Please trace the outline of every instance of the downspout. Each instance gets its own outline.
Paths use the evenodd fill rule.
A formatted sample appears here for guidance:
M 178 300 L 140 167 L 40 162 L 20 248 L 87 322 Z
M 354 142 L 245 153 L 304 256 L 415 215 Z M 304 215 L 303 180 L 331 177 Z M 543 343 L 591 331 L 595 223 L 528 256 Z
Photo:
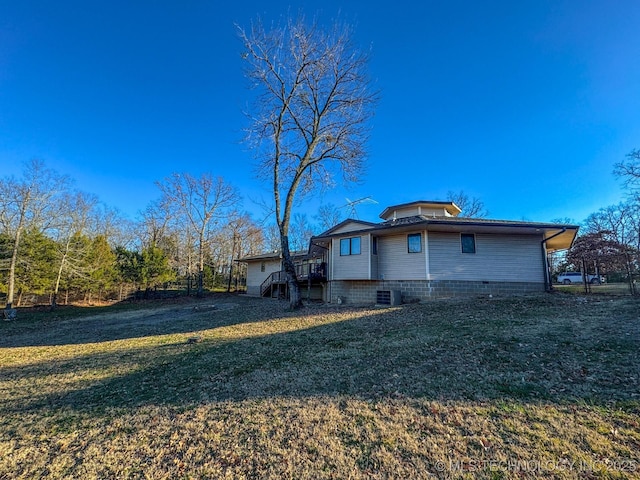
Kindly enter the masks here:
M 428 230 L 424 229 L 425 241 L 425 259 L 426 279 L 427 281 L 431 280 L 429 255 L 430 255 L 429 249 L 429 245 Z
M 372 243 L 371 234 L 367 234 L 367 242 L 369 247 L 368 260 L 368 280 L 372 280 L 371 276 L 372 270 Z
M 332 303 L 333 278 L 334 272 L 334 256 L 335 254 L 334 241 L 333 237 L 330 241 L 329 257 L 330 257 L 330 268 L 327 275 L 327 278 L 329 286 L 328 292 L 329 296 L 329 302 L 327 303 Z
M 553 289 L 549 268 L 548 259 L 546 251 L 546 243 L 550 240 L 566 232 L 568 228 L 563 227 L 561 231 L 551 236 L 552 237 L 544 238 L 541 242 L 541 251 L 543 259 L 545 289 L 545 291 L 550 293 Z

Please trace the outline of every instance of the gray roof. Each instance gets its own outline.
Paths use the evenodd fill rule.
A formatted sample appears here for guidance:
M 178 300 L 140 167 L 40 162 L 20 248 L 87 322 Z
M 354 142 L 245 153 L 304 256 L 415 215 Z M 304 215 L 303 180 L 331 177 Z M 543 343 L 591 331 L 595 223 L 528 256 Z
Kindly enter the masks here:
M 427 228 L 431 231 L 477 233 L 482 232 L 512 234 L 520 235 L 525 234 L 543 234 L 545 238 L 556 237 L 552 243 L 546 243 L 549 250 L 563 249 L 570 248 L 579 227 L 575 225 L 538 222 L 453 217 L 416 215 L 409 217 L 404 217 L 379 223 L 372 227 L 364 229 L 338 233 L 330 233 L 331 230 L 312 238 L 311 242 L 321 242 L 332 237 L 344 236 L 356 234 L 367 234 L 374 233 L 380 235 L 390 231 L 405 232 L 419 227 Z
M 237 261 L 244 262 L 254 261 L 269 260 L 279 259 L 282 258 L 280 251 L 274 251 L 270 252 L 256 255 L 252 255 L 246 256 L 237 260 Z M 298 251 L 294 252 L 290 252 L 291 256 L 295 258 L 302 258 L 307 256 L 309 252 L 303 251 Z
M 318 237 L 327 236 L 333 234 L 333 232 L 341 227 L 346 224 L 351 223 L 359 223 L 365 227 L 369 226 L 370 227 L 375 227 L 379 225 L 379 223 L 365 221 L 357 219 L 347 218 L 334 226 L 318 235 Z
M 415 224 L 458 224 L 496 226 L 523 226 L 530 227 L 532 226 L 544 228 L 557 227 L 578 227 L 575 225 L 558 224 L 546 222 L 537 222 L 489 219 L 464 217 L 453 217 L 417 215 L 415 216 L 405 217 L 387 221 L 377 224 L 378 227 L 390 227 Z

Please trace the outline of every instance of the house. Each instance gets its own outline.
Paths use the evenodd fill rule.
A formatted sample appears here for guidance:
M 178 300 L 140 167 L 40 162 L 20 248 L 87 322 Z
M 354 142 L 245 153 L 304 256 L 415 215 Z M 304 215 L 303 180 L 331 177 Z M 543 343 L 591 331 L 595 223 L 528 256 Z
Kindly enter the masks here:
M 238 260 L 247 264 L 247 277 L 246 286 L 248 295 L 263 296 L 278 298 L 287 297 L 286 277 L 282 262 L 282 254 L 278 251 L 245 257 Z M 326 263 L 323 263 L 321 257 L 316 258 L 309 256 L 308 252 L 292 252 L 291 256 L 296 267 L 296 274 L 301 287 L 305 290 L 304 298 L 311 299 L 322 299 L 323 285 L 326 285 Z
M 452 202 L 416 201 L 385 208 L 380 215 L 382 222 L 376 223 L 349 219 L 312 238 L 304 260 L 309 264 L 326 266 L 321 282 L 323 299 L 330 302 L 367 303 L 391 303 L 430 299 L 440 297 L 543 292 L 551 286 L 548 264 L 548 253 L 571 247 L 578 230 L 577 225 L 467 218 L 459 217 L 460 209 Z

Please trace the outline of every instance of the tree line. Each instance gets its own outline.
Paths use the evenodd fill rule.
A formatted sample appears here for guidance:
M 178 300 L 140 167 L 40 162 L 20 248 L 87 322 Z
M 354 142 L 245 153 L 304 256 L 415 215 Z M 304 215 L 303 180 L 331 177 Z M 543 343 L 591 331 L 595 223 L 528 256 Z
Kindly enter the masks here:
M 176 173 L 158 182 L 159 198 L 146 207 L 135 222 L 125 218 L 117 211 L 101 203 L 95 195 L 75 189 L 71 179 L 49 168 L 40 160 L 33 160 L 25 164 L 20 178 L 0 178 L 0 292 L 5 294 L 7 311 L 22 304 L 25 294 L 49 295 L 51 306 L 79 298 L 86 300 L 122 297 L 124 292 L 138 291 L 145 292 L 181 279 L 188 279 L 186 285 L 201 295 L 207 284 L 208 288 L 222 285 L 231 278 L 239 257 L 263 252 L 264 244 L 263 228 L 240 209 L 241 200 L 237 190 L 222 179 L 209 174 L 195 177 L 187 173 Z
M 640 271 L 640 150 L 633 150 L 620 162 L 615 165 L 613 173 L 623 181 L 623 188 L 626 194 L 626 199 L 618 204 L 604 207 L 589 215 L 582 224 L 580 235 L 566 254 L 564 261 L 559 266 L 560 270 L 572 270 L 607 276 L 607 281 L 628 281 L 632 293 L 637 293 L 636 280 Z
M 73 301 L 94 302 L 109 299 L 122 300 L 132 293 L 139 296 L 162 287 L 179 285 L 188 294 L 200 294 L 215 288 L 231 289 L 244 279 L 246 266 L 236 260 L 245 256 L 280 250 L 281 244 L 277 224 L 255 220 L 242 209 L 242 198 L 238 190 L 220 177 L 207 173 L 197 177 L 187 173 L 174 173 L 156 183 L 159 197 L 144 208 L 135 220 L 128 219 L 116 210 L 104 204 L 93 194 L 76 189 L 72 179 L 50 168 L 42 160 L 37 159 L 24 163 L 21 176 L 0 178 L 0 297 L 5 296 L 6 312 L 25 303 L 26 297 L 46 296 L 52 308 Z M 332 204 L 325 204 L 311 220 L 303 213 L 293 214 L 290 230 L 291 245 L 294 251 L 306 251 L 311 236 L 332 227 L 345 218 L 345 211 Z

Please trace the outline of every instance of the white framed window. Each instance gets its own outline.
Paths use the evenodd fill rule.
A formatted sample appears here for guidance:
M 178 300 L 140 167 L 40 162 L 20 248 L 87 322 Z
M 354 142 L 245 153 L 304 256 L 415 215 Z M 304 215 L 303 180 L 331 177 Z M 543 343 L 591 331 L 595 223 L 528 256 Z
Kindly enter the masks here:
M 422 233 L 416 233 L 414 234 L 409 234 L 407 237 L 407 243 L 408 253 L 418 253 L 422 252 Z
M 340 255 L 343 256 L 353 255 L 357 255 L 361 254 L 361 237 L 352 237 L 350 238 L 346 238 L 340 239 Z

